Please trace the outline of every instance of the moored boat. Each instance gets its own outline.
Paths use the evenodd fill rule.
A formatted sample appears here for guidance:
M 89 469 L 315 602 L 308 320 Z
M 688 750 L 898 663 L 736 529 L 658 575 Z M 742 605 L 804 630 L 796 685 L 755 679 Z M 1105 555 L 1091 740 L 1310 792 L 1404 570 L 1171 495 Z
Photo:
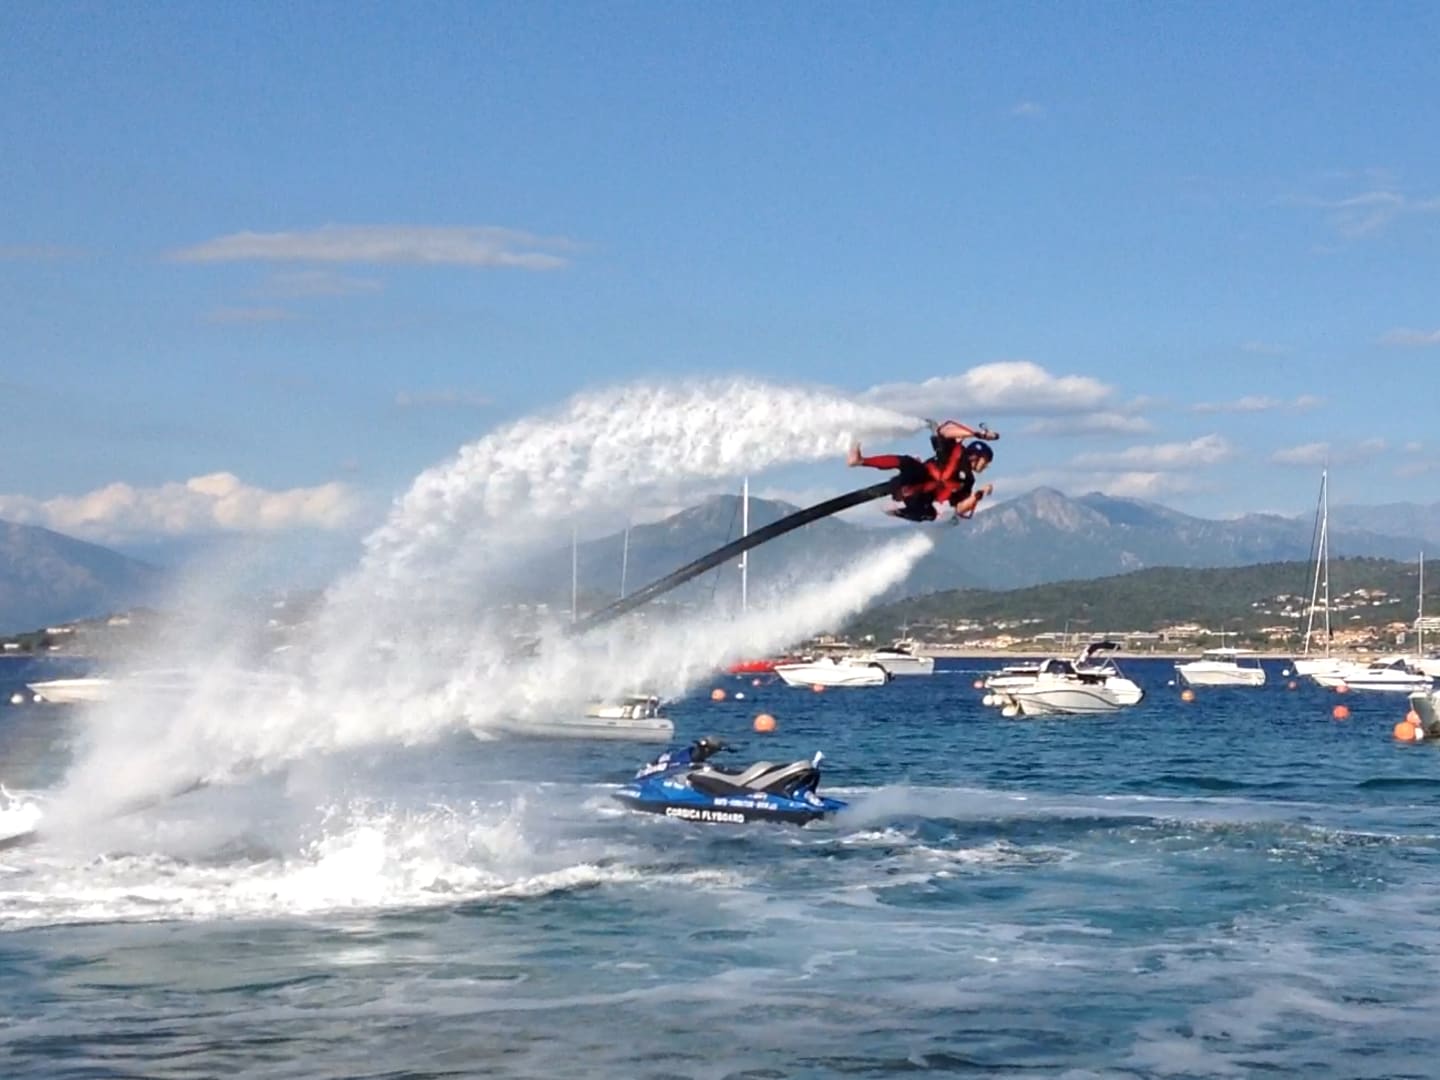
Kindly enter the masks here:
M 1252 656 L 1249 663 L 1241 663 L 1242 658 L 1251 656 L 1246 650 L 1222 647 L 1203 651 L 1199 659 L 1175 664 L 1175 671 L 1185 683 L 1191 686 L 1215 687 L 1220 686 L 1262 686 L 1266 680 L 1266 672 Z
M 916 650 L 915 643 L 907 640 L 900 640 L 888 645 L 850 655 L 850 659 L 861 662 L 877 663 L 884 667 L 892 676 L 917 676 L 932 675 L 935 667 L 934 657 L 919 654 Z
M 845 657 L 822 657 L 817 659 L 777 664 L 773 670 L 788 686 L 852 687 L 871 687 L 883 685 L 890 680 L 891 674 L 881 664 Z

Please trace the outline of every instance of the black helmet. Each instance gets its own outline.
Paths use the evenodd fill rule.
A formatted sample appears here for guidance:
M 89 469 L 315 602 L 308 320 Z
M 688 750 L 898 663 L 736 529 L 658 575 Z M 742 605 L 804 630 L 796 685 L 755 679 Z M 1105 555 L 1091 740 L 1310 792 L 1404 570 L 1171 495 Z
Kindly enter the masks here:
M 993 461 L 994 452 L 991 446 L 986 442 L 978 440 L 969 442 L 966 448 L 966 455 L 977 457 L 987 462 Z
M 692 750 L 692 758 L 702 760 L 728 747 L 723 741 L 715 737 L 707 736 L 701 736 L 695 743 Z

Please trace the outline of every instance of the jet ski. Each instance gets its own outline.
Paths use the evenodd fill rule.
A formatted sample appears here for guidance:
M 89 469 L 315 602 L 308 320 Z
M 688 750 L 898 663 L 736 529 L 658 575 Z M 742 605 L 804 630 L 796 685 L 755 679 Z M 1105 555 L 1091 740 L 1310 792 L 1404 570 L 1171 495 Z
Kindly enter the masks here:
M 687 747 L 670 750 L 642 766 L 631 780 L 615 793 L 615 797 L 633 809 L 691 821 L 710 823 L 742 823 L 756 821 L 809 822 L 846 807 L 846 802 L 818 795 L 820 751 L 811 759 L 780 765 L 761 760 L 740 771 L 725 771 L 707 763 L 710 756 L 732 748 L 718 739 L 704 736 Z

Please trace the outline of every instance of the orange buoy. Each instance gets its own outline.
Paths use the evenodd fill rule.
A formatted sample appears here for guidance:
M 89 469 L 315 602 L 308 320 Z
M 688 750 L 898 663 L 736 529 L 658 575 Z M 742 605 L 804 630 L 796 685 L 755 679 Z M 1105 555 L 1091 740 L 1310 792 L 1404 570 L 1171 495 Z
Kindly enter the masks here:
M 776 721 L 774 717 L 767 713 L 760 713 L 754 718 L 753 725 L 753 729 L 758 733 L 769 733 L 774 731 L 776 727 Z
M 813 692 L 817 693 L 821 693 L 825 690 L 825 686 L 822 684 L 813 684 L 811 688 Z
M 1350 712 L 1347 706 L 1343 705 L 1336 705 L 1332 711 L 1332 716 L 1336 721 L 1349 719 Z
M 1180 697 L 1182 701 L 1191 702 L 1195 700 L 1195 694 L 1192 689 L 1186 688 L 1181 692 Z
M 1407 712 L 1404 721 L 1414 726 L 1419 727 L 1421 723 L 1420 715 L 1414 710 L 1412 709 Z
M 1417 729 L 1416 725 L 1407 720 L 1405 720 L 1396 724 L 1393 729 L 1393 736 L 1396 740 L 1403 741 L 1414 741 Z
M 724 689 L 716 687 L 718 688 L 713 689 L 710 696 L 712 701 L 719 702 L 724 701 L 726 697 L 726 693 Z
M 1348 693 L 1350 689 L 1346 683 L 1342 682 L 1336 685 L 1335 690 L 1337 693 L 1342 694 Z

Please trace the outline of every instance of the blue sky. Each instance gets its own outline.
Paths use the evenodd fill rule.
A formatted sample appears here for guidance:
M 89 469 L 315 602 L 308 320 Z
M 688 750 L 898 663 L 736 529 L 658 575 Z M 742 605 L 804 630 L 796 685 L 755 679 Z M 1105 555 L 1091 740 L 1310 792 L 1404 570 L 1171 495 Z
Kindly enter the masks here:
M 0 382 L 5 405 L 0 514 L 101 540 L 212 531 L 359 528 L 419 471 L 495 427 L 594 386 L 658 376 L 749 374 L 828 386 L 916 412 L 987 421 L 1005 433 L 992 474 L 999 497 L 1039 484 L 1140 496 L 1210 517 L 1264 509 L 1309 514 L 1322 460 L 1332 461 L 1337 502 L 1436 501 L 1440 491 L 1440 149 L 1440 8 L 1425 3 L 1116 4 L 130 4 L 17 2 L 0 7 Z M 851 478 L 817 468 L 771 479 L 774 491 L 834 491 Z

